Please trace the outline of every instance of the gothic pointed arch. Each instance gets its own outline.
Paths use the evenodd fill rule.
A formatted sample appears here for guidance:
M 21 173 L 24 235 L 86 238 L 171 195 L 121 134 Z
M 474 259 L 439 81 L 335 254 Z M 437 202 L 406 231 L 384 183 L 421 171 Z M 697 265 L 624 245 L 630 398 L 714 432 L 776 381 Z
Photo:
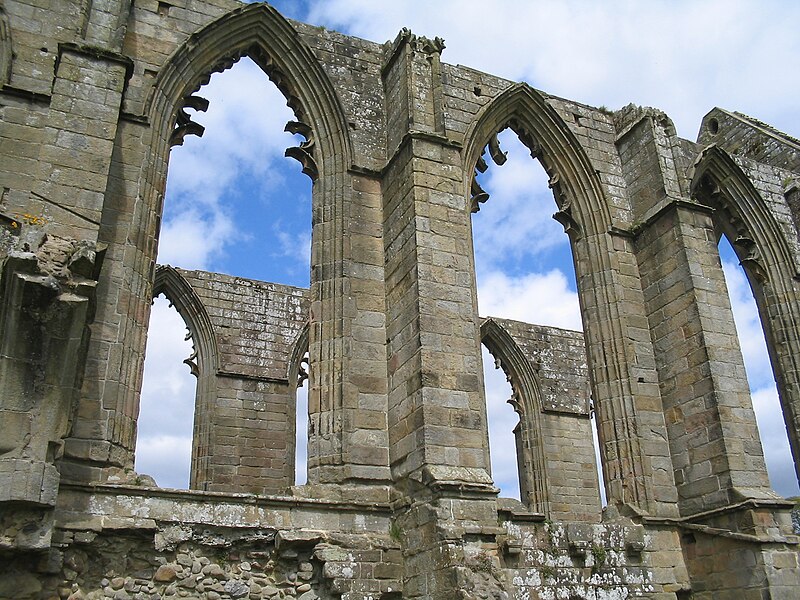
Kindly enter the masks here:
M 533 157 L 539 160 L 550 178 L 549 182 L 559 210 L 554 216 L 565 228 L 570 235 L 580 235 L 580 230 L 586 227 L 588 235 L 607 231 L 612 223 L 602 184 L 589 158 L 575 135 L 547 101 L 544 95 L 525 83 L 518 83 L 505 90 L 485 106 L 472 128 L 467 134 L 463 155 L 467 174 L 472 175 L 474 171 L 468 168 L 478 163 L 484 148 L 499 131 L 510 127 L 530 150 Z
M 158 73 L 146 107 L 150 125 L 146 145 L 146 156 L 138 187 L 142 201 L 130 269 L 137 273 L 146 273 L 155 258 L 169 152 L 172 145 L 179 144 L 185 134 L 202 134 L 203 128 L 192 120 L 186 109 L 203 110 L 207 102 L 194 94 L 209 78 L 212 72 L 227 69 L 244 55 L 259 65 L 284 95 L 296 118 L 286 126 L 288 131 L 302 135 L 306 139 L 298 147 L 287 149 L 286 155 L 298 159 L 312 180 L 312 238 L 311 297 L 315 307 L 309 333 L 309 360 L 314 366 L 309 384 L 309 393 L 320 408 L 312 418 L 318 421 L 316 429 L 325 431 L 323 457 L 312 457 L 309 464 L 314 468 L 329 467 L 322 476 L 314 472 L 313 477 L 336 479 L 344 462 L 341 412 L 346 401 L 341 374 L 341 360 L 345 349 L 342 339 L 347 331 L 346 290 L 347 269 L 346 232 L 350 222 L 347 208 L 352 190 L 350 168 L 353 162 L 349 127 L 336 92 L 319 62 L 291 24 L 268 4 L 260 3 L 239 7 L 195 32 L 172 55 Z M 135 399 L 118 401 L 119 413 L 129 412 L 137 403 Z M 144 344 L 144 323 L 137 323 L 138 345 Z M 149 281 L 144 281 L 134 294 L 147 293 Z M 136 381 L 132 381 L 126 389 L 133 395 L 138 394 Z M 124 360 L 138 360 L 133 350 Z
M 797 253 L 789 244 L 785 234 L 752 182 L 727 152 L 713 143 L 704 149 L 694 163 L 691 188 L 693 196 L 699 201 L 716 209 L 721 217 L 727 220 L 718 224 L 730 238 L 749 274 L 760 280 L 770 277 L 769 271 L 787 281 L 800 276 L 800 266 Z
M 674 483 L 669 475 L 655 474 L 670 481 L 655 481 L 647 447 L 661 446 L 660 452 L 667 456 L 666 432 L 660 412 L 652 409 L 661 399 L 656 398 L 638 402 L 635 396 L 643 393 L 632 378 L 641 363 L 652 363 L 652 350 L 628 344 L 627 328 L 636 327 L 633 315 L 624 314 L 622 307 L 625 284 L 619 271 L 620 249 L 629 254 L 624 259 L 635 264 L 629 242 L 615 237 L 620 225 L 615 222 L 627 200 L 618 196 L 611 184 L 602 179 L 578 137 L 551 104 L 547 96 L 524 82 L 508 87 L 484 106 L 466 135 L 462 155 L 465 177 L 463 184 L 468 197 L 473 191 L 474 172 L 481 164 L 483 150 L 501 130 L 511 128 L 546 170 L 558 209 L 553 217 L 562 224 L 571 242 L 592 383 L 592 395 L 596 404 L 605 484 L 609 501 L 633 506 L 635 511 L 669 514 L 675 511 L 671 500 L 660 493 Z
M 232 11 L 195 33 L 173 54 L 159 73 L 148 103 L 155 132 L 162 140 L 176 143 L 184 133 L 201 133 L 202 129 L 185 117 L 184 107 L 199 108 L 193 95 L 208 79 L 213 72 L 227 69 L 243 56 L 248 56 L 261 67 L 284 95 L 298 120 L 287 125 L 287 130 L 304 135 L 306 142 L 298 149 L 291 149 L 286 153 L 302 161 L 304 170 L 315 180 L 324 167 L 333 173 L 335 169 L 346 169 L 352 162 L 352 151 L 344 112 L 331 83 L 319 63 L 291 25 L 273 8 L 266 4 L 251 4 Z M 323 166 L 325 160 L 331 164 Z
M 542 409 L 541 395 L 537 378 L 531 363 L 508 332 L 492 318 L 486 318 L 480 326 L 481 340 L 503 370 L 512 389 L 512 397 L 509 401 L 521 420 L 515 433 L 518 438 L 517 447 L 524 455 L 517 460 L 520 466 L 519 482 L 522 500 L 531 511 L 548 514 L 547 473 L 540 419 L 539 415 Z
M 720 234 L 727 235 L 746 273 L 757 304 L 768 347 L 794 459 L 796 472 L 800 481 L 800 296 L 797 289 L 797 282 L 800 277 L 797 252 L 752 182 L 728 153 L 713 143 L 702 151 L 695 162 L 691 190 L 696 200 L 713 208 L 715 225 Z

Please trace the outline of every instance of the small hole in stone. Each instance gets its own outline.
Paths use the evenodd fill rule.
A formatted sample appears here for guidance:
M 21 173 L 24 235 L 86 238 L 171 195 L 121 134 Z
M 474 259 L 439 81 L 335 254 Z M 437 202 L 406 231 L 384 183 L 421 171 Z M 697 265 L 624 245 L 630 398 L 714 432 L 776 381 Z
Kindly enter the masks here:
M 158 2 L 157 14 L 161 16 L 167 16 L 171 7 L 171 5 L 165 2 Z
M 40 50 L 41 52 L 46 54 L 47 53 L 49 52 L 47 48 L 45 47 L 41 47 Z
M 475 96 L 476 96 L 480 97 L 482 94 L 482 90 L 480 87 L 476 86 L 473 91 Z
M 712 134 L 717 134 L 719 129 L 719 124 L 717 119 L 716 118 L 712 118 L 707 122 L 707 127 L 708 131 Z
M 638 377 L 638 383 L 643 383 L 645 382 L 645 378 L 643 377 Z

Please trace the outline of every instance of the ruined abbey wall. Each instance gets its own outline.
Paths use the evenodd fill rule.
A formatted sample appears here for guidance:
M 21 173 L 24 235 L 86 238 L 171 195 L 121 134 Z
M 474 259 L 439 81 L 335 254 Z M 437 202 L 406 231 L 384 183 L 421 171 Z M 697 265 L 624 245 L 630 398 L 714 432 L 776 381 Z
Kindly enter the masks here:
M 265 3 L 243 5 L 235 0 L 117 0 L 71 1 L 1 0 L 0 19 L 0 598 L 383 598 L 795 598 L 800 584 L 797 544 L 789 516 L 791 504 L 771 492 L 717 249 L 720 235 L 728 236 L 754 288 L 796 462 L 800 455 L 800 142 L 748 116 L 714 107 L 702 121 L 697 142 L 678 138 L 669 117 L 657 109 L 629 106 L 614 112 L 558 98 L 531 87 L 447 63 L 443 42 L 404 31 L 381 45 L 287 20 Z M 305 140 L 286 151 L 313 181 L 311 286 L 308 290 L 155 265 L 170 146 L 204 130 L 191 117 L 207 105 L 196 93 L 212 72 L 226 69 L 244 55 L 254 60 L 283 93 L 296 118 L 287 127 Z M 575 261 L 584 334 L 477 315 L 470 215 L 489 199 L 474 177 L 489 161 L 502 162 L 496 134 L 511 128 L 545 169 Z M 152 297 L 167 294 L 187 323 L 196 350 L 190 362 L 198 380 L 191 490 L 158 489 L 132 470 L 146 333 Z M 520 422 L 516 434 L 523 502 L 497 498 L 489 461 L 480 343 L 484 342 L 508 377 Z M 295 392 L 306 373 L 309 387 L 308 484 L 293 487 Z M 607 506 L 601 511 L 591 438 L 590 403 L 597 415 Z

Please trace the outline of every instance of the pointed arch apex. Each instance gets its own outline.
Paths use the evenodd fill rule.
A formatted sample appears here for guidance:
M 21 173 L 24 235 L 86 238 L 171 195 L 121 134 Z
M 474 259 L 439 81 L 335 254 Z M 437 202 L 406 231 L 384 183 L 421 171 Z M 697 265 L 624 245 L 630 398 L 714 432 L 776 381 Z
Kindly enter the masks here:
M 243 56 L 248 56 L 264 71 L 285 97 L 296 118 L 310 128 L 319 151 L 315 158 L 322 172 L 322 161 L 335 163 L 334 170 L 345 169 L 353 163 L 353 152 L 344 109 L 333 85 L 319 61 L 288 20 L 269 4 L 255 3 L 236 8 L 192 33 L 173 53 L 159 71 L 145 107 L 159 135 L 168 138 L 185 100 L 209 80 L 212 73 L 227 70 Z
M 734 236 L 728 235 L 736 248 L 738 240 L 744 240 L 745 248 L 740 244 L 739 250 L 745 250 L 746 256 L 739 259 L 744 263 L 757 264 L 759 273 L 765 278 L 772 269 L 769 265 L 780 265 L 791 266 L 792 277 L 800 276 L 800 258 L 787 242 L 786 235 L 753 182 L 729 153 L 714 142 L 701 150 L 688 173 L 692 198 L 725 212 Z M 769 264 L 761 265 L 762 260 Z
M 506 128 L 511 128 L 544 168 L 554 185 L 551 185 L 558 209 L 559 221 L 568 223 L 567 232 L 573 235 L 605 233 L 611 225 L 612 221 L 605 190 L 600 180 L 599 172 L 594 167 L 585 149 L 574 132 L 551 104 L 549 95 L 536 89 L 526 82 L 519 82 L 511 85 L 493 98 L 481 109 L 466 135 L 462 155 L 465 168 L 465 190 L 473 190 L 474 168 L 491 137 Z

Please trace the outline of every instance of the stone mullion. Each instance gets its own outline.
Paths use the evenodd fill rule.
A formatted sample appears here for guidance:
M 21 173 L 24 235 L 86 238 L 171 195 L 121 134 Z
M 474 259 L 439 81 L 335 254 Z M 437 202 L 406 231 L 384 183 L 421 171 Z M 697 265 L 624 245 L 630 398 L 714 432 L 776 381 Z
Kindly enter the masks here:
M 341 199 L 324 176 L 315 185 L 314 194 L 315 220 L 313 242 L 317 249 L 312 260 L 312 299 L 309 353 L 309 413 L 310 417 L 308 483 L 323 483 L 334 482 L 339 479 L 342 459 L 342 434 L 341 429 L 342 389 L 337 377 L 343 377 L 345 356 L 342 350 L 343 321 L 345 317 L 341 294 L 343 263 L 342 256 L 343 230 Z M 324 256 L 326 261 L 317 263 Z
M 384 330 L 383 267 L 382 241 L 374 225 L 370 236 L 357 230 L 380 222 L 379 217 L 371 213 L 380 210 L 380 190 L 377 182 L 369 182 L 362 178 L 352 178 L 353 190 L 346 200 L 338 192 L 335 212 L 328 222 L 316 224 L 315 245 L 325 250 L 315 251 L 314 257 L 329 255 L 331 259 L 317 268 L 315 257 L 314 296 L 319 299 L 313 303 L 310 354 L 309 410 L 313 426 L 309 446 L 309 483 L 339 483 L 352 479 L 378 481 L 388 480 L 388 440 L 386 432 L 386 406 Z M 356 221 L 352 212 L 359 213 Z

